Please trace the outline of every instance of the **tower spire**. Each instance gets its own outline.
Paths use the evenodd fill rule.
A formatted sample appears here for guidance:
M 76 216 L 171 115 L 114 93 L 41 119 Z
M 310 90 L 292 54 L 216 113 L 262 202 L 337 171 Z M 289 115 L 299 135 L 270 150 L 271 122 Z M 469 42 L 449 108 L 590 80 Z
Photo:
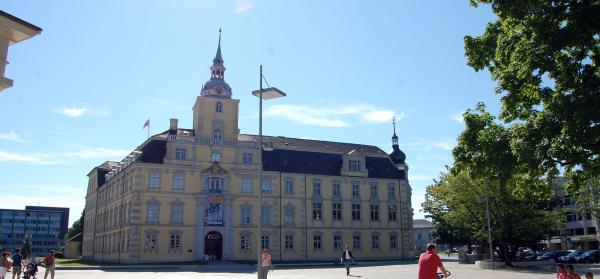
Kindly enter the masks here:
M 395 116 L 393 116 L 393 129 L 392 144 L 394 148 L 394 146 L 397 147 L 398 145 L 398 138 L 396 134 L 395 123 Z
M 216 66 L 216 64 L 223 65 L 223 61 L 224 63 L 221 53 L 221 33 L 222 31 L 220 27 L 219 32 L 219 34 L 218 47 L 216 55 L 214 59 L 213 58 L 213 62 Z

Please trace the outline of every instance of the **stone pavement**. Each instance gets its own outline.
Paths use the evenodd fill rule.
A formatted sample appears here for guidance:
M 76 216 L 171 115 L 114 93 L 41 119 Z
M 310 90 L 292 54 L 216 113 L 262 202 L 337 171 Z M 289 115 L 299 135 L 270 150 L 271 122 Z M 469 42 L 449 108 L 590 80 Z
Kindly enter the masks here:
M 176 278 L 180 279 L 195 278 L 209 278 L 213 279 L 226 278 L 235 278 L 246 279 L 257 278 L 253 267 L 249 265 L 233 264 L 212 264 L 200 266 L 178 266 L 157 268 L 115 269 L 108 268 L 101 270 L 57 270 L 57 278 L 63 279 L 78 278 L 92 279 L 119 278 L 150 278 Z M 372 265 L 367 266 L 359 264 L 351 268 L 351 277 L 346 277 L 343 266 L 335 267 L 331 266 L 313 267 L 280 267 L 269 273 L 268 279 L 298 279 L 321 278 L 326 279 L 347 278 L 358 279 L 369 278 L 385 279 L 390 278 L 417 278 L 417 264 L 413 263 L 400 264 Z M 526 279 L 549 278 L 556 278 L 552 267 L 534 269 L 525 269 L 514 270 L 509 269 L 493 270 L 484 270 L 471 265 L 462 265 L 455 262 L 444 262 L 445 267 L 452 272 L 451 278 L 483 279 L 500 278 L 522 278 Z M 600 279 L 600 265 L 577 265 L 575 270 L 582 275 L 591 270 Z M 44 271 L 41 267 L 38 278 L 43 278 Z

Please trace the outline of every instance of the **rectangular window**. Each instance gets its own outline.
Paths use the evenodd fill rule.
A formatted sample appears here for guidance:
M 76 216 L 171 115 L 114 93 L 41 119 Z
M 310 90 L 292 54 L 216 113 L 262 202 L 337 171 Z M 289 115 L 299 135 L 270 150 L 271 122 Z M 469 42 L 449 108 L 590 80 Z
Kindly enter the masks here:
M 181 247 L 181 234 L 179 233 L 171 233 L 170 238 L 170 243 L 169 248 L 172 249 L 180 249 Z
M 333 196 L 336 197 L 341 197 L 341 185 L 338 183 L 334 183 L 333 186 Z
M 394 200 L 396 199 L 396 195 L 395 186 L 394 184 L 390 184 L 389 186 L 388 184 L 388 200 Z
M 269 179 L 263 179 L 262 181 L 262 185 L 261 189 L 263 193 L 271 193 L 272 189 L 271 180 Z
M 176 148 L 176 160 L 186 160 L 186 149 L 182 148 Z
M 575 218 L 577 218 L 575 213 L 573 212 L 568 212 L 564 214 L 566 214 L 567 223 L 568 222 L 573 222 L 578 220 Z
M 584 228 L 579 228 L 575 229 L 575 234 L 578 235 L 584 235 Z
M 251 153 L 244 153 L 243 156 L 243 164 L 247 165 L 251 165 L 253 162 L 253 154 Z
M 149 175 L 149 182 L 148 187 L 151 189 L 159 189 L 160 187 L 160 174 L 155 172 L 151 172 Z
M 320 182 L 316 181 L 314 182 L 313 183 L 313 196 L 321 195 L 321 186 Z
M 213 162 L 220 162 L 221 160 L 221 154 L 218 152 L 213 152 L 211 157 Z
M 348 169 L 349 171 L 353 171 L 357 172 L 361 171 L 361 167 L 360 165 L 361 161 L 359 160 L 349 160 Z
M 294 244 L 293 235 L 286 235 L 285 238 L 285 249 L 288 250 L 293 250 L 294 248 Z
M 563 205 L 572 205 L 572 202 L 570 196 L 564 196 L 563 201 Z
M 372 249 L 379 249 L 379 236 L 377 235 L 372 235 Z
M 145 247 L 145 249 L 157 249 L 158 247 L 157 238 L 158 240 L 157 233 L 153 232 L 149 232 L 151 233 L 146 233 L 144 241 Z
M 393 249 L 398 249 L 398 243 L 397 236 L 395 235 L 390 235 L 390 248 Z
M 154 204 L 149 204 L 147 210 L 147 223 L 152 224 L 158 224 L 159 222 L 159 206 Z
M 388 208 L 388 220 L 391 221 L 396 221 L 397 219 L 397 206 L 395 205 L 389 205 Z
M 241 192 L 244 193 L 250 193 L 252 190 L 252 181 L 249 179 L 242 179 L 241 186 Z
M 269 246 L 270 248 L 269 244 L 270 244 L 269 236 L 262 236 L 262 248 L 260 249 L 270 249 Z
M 373 221 L 379 221 L 379 206 L 377 205 L 372 205 L 374 204 L 370 205 L 370 220 Z
M 284 220 L 285 224 L 293 224 L 294 222 L 294 209 L 291 207 L 286 207 L 285 210 L 284 216 Z
M 361 212 L 360 214 L 361 209 L 361 205 L 359 204 L 352 204 L 352 220 L 357 221 L 361 220 Z
M 375 199 L 378 198 L 378 186 L 373 184 L 373 185 L 370 186 L 370 188 L 371 198 Z
M 319 235 L 314 235 L 313 238 L 313 248 L 316 249 L 321 249 L 321 236 Z
M 263 207 L 261 216 L 262 224 L 270 224 L 270 219 L 271 211 L 269 207 Z
M 594 235 L 595 233 L 596 235 L 596 228 L 594 227 L 588 227 L 587 229 L 587 233 L 590 234 Z
M 178 174 L 174 174 L 173 177 L 172 186 L 173 190 L 177 191 L 181 191 L 184 189 L 185 181 L 184 175 Z
M 183 205 L 181 204 L 173 204 L 171 210 L 171 223 L 174 224 L 183 224 Z
M 352 196 L 355 197 L 360 197 L 360 193 L 359 184 L 352 184 Z
M 245 207 L 241 209 L 241 223 L 244 224 L 251 224 L 251 210 L 252 209 Z
M 223 179 L 218 177 L 210 177 L 209 179 L 208 177 L 209 187 L 209 192 L 221 192 L 223 187 Z
M 240 239 L 240 249 L 243 250 L 249 250 L 250 248 L 250 237 L 247 235 L 242 235 Z
M 360 235 L 353 235 L 353 249 L 361 249 L 361 239 Z
M 313 202 L 312 204 L 313 208 L 312 213 L 312 219 L 315 220 L 321 220 L 322 218 L 322 203 L 318 202 Z
M 285 183 L 285 193 L 287 194 L 291 194 L 289 195 L 293 194 L 294 190 L 293 192 L 293 181 L 289 180 L 286 180 Z
M 333 248 L 336 250 L 338 250 L 342 248 L 342 236 L 340 235 L 334 235 L 333 238 Z
M 342 218 L 342 204 L 337 202 L 332 204 L 332 216 L 333 220 L 341 220 Z

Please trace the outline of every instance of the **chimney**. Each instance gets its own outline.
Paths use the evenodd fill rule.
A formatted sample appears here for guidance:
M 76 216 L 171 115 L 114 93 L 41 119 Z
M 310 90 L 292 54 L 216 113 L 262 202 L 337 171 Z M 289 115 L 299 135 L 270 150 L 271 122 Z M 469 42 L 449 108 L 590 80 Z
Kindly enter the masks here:
M 168 129 L 175 131 L 178 129 L 178 119 L 174 118 L 171 118 L 170 121 L 170 128 Z

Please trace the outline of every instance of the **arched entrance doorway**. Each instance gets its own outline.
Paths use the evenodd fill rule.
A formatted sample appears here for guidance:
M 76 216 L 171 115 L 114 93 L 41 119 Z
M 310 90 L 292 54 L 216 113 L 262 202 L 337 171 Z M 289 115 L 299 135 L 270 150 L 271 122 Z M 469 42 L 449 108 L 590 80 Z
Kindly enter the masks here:
M 208 258 L 209 261 L 221 260 L 223 253 L 223 239 L 221 233 L 214 231 L 212 231 L 205 235 L 204 246 L 204 253 Z

